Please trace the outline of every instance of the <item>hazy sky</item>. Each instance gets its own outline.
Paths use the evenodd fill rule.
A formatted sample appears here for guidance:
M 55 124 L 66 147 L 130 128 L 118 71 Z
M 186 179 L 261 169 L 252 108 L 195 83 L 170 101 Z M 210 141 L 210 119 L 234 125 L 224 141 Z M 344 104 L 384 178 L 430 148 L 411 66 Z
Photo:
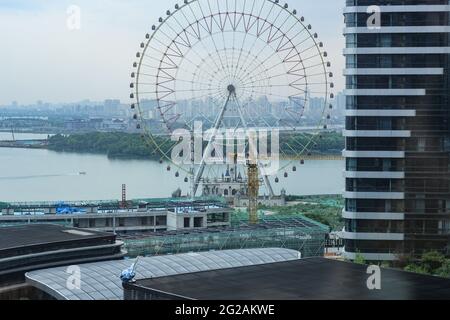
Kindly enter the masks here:
M 145 35 L 163 14 L 183 0 L 0 0 L 0 104 L 8 104 L 14 101 L 25 104 L 41 100 L 49 102 L 73 102 L 85 99 L 100 100 L 114 97 L 128 103 L 130 76 L 135 54 Z M 329 53 L 329 58 L 333 65 L 337 90 L 343 89 L 344 80 L 341 75 L 344 64 L 342 50 L 344 46 L 342 10 L 345 4 L 345 0 L 288 0 L 291 9 L 295 8 L 310 23 Z M 71 30 L 67 28 L 67 10 L 72 4 L 81 8 L 81 30 Z

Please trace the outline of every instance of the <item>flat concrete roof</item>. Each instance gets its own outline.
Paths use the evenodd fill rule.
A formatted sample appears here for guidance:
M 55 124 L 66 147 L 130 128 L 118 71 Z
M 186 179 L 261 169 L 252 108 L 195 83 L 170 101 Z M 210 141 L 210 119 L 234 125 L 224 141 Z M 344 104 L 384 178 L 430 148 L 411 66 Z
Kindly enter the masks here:
M 74 247 L 79 247 L 84 245 L 82 244 L 94 240 L 99 244 L 104 243 L 115 243 L 115 235 L 111 233 L 84 230 L 73 228 L 69 228 L 53 224 L 32 224 L 12 227 L 4 227 L 0 228 L 0 258 L 12 257 L 23 254 L 28 254 L 57 249 L 59 247 L 64 248 L 69 246 Z
M 140 292 L 163 294 L 165 298 L 203 300 L 373 300 L 383 300 L 450 299 L 450 279 L 441 278 L 410 273 L 392 269 L 381 269 L 381 290 L 368 290 L 367 281 L 370 276 L 367 271 L 368 266 L 320 258 L 308 258 L 306 259 L 235 268 L 140 280 L 135 283 L 126 285 L 127 289 L 131 289 Z

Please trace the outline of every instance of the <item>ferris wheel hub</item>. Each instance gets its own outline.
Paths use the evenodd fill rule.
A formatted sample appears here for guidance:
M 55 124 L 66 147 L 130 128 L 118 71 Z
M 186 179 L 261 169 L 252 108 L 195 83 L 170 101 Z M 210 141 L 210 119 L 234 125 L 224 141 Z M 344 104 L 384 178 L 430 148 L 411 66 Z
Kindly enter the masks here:
M 234 94 L 236 91 L 236 89 L 234 85 L 230 84 L 227 88 L 227 89 L 230 94 Z

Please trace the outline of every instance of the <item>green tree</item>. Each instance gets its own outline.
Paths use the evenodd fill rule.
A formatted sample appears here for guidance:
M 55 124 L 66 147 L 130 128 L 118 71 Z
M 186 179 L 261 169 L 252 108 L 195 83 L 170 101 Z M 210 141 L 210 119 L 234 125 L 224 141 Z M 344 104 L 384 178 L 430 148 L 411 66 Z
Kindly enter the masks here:
M 361 252 L 358 251 L 356 254 L 354 261 L 353 261 L 354 263 L 363 265 L 367 264 L 365 259 L 361 253 Z
M 428 272 L 423 266 L 415 264 L 410 264 L 403 269 L 406 271 L 421 274 L 429 274 Z
M 423 254 L 419 260 L 406 266 L 403 270 L 423 274 L 434 275 L 444 277 L 450 277 L 450 259 L 446 259 L 445 255 L 436 251 L 431 251 Z
M 450 259 L 446 259 L 445 261 L 440 268 L 436 270 L 436 274 L 439 276 L 447 278 L 450 278 Z
M 445 263 L 446 259 L 444 255 L 436 251 L 432 251 L 423 254 L 421 260 L 421 264 L 426 271 L 430 274 L 432 274 L 438 270 Z

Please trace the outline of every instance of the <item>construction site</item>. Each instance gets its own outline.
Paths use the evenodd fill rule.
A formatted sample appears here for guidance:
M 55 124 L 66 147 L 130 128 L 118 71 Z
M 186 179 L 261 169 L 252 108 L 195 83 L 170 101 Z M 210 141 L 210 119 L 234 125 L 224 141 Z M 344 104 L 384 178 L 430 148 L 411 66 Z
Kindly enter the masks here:
M 193 200 L 168 198 L 166 199 L 151 199 L 128 201 L 125 207 L 121 201 L 101 201 L 65 203 L 26 203 L 4 204 L 0 218 L 0 227 L 28 224 L 39 224 L 48 223 L 57 224 L 67 227 L 76 227 L 91 230 L 113 232 L 123 241 L 129 257 L 181 253 L 231 249 L 276 247 L 294 249 L 301 252 L 303 256 L 323 256 L 329 227 L 300 215 L 266 215 L 254 205 L 249 207 L 251 214 L 230 207 L 223 198 L 200 198 Z
M 272 216 L 263 218 L 256 224 L 247 220 L 233 219 L 231 226 L 196 230 L 182 230 L 157 233 L 134 235 L 126 235 L 120 238 L 125 242 L 125 247 L 130 256 L 173 254 L 216 250 L 239 249 L 268 248 L 282 248 L 293 249 L 301 252 L 302 257 L 323 256 L 329 228 L 326 226 L 302 216 Z

